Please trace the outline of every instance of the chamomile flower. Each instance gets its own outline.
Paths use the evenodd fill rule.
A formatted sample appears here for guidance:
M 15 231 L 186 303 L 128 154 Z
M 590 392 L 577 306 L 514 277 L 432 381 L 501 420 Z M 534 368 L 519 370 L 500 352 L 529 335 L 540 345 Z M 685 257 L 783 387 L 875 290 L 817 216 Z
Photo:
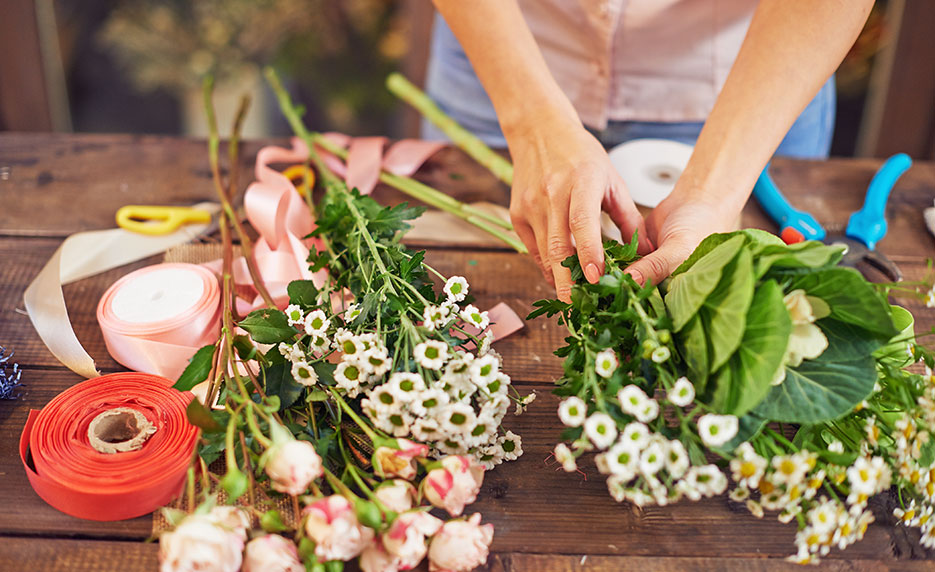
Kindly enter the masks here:
M 844 452 L 844 446 L 842 442 L 838 440 L 835 440 L 827 445 L 827 450 L 830 452 L 839 454 Z
M 322 310 L 316 309 L 305 316 L 303 324 L 304 330 L 307 335 L 314 336 L 325 336 L 330 325 L 330 321 Z
M 810 458 L 807 451 L 801 451 L 791 455 L 779 455 L 772 457 L 770 464 L 773 470 L 768 477 L 773 484 L 778 486 L 783 485 L 791 487 L 802 483 L 806 474 L 811 468 Z
M 807 512 L 807 517 L 809 524 L 818 534 L 825 535 L 832 533 L 837 528 L 839 515 L 841 511 L 837 502 L 822 498 L 820 503 Z
M 665 467 L 670 476 L 676 479 L 681 478 L 689 467 L 690 463 L 687 451 L 682 443 L 677 440 L 669 440 L 665 457 Z
M 615 353 L 612 349 L 605 349 L 597 354 L 595 358 L 595 370 L 598 375 L 606 379 L 611 377 L 619 365 L 617 357 Z
M 615 442 L 617 435 L 617 428 L 612 418 L 604 413 L 598 412 L 589 416 L 584 424 L 584 430 L 593 445 L 599 449 L 605 449 Z
M 423 314 L 423 326 L 432 331 L 442 328 L 449 321 L 453 306 L 447 302 L 437 306 L 433 305 L 426 305 Z
M 656 419 L 659 413 L 659 404 L 655 399 L 647 398 L 642 407 L 635 414 L 636 418 L 641 422 L 647 423 Z
M 350 324 L 360 316 L 362 310 L 358 304 L 354 303 L 348 305 L 343 314 L 343 318 L 346 324 Z
M 557 461 L 561 464 L 563 469 L 567 472 L 573 472 L 577 470 L 576 460 L 574 455 L 567 445 L 564 443 L 558 443 L 554 448 L 554 455 Z
M 451 403 L 440 409 L 436 416 L 442 430 L 446 434 L 459 435 L 469 435 L 476 425 L 477 418 L 475 410 L 468 404 L 461 402 Z
M 635 416 L 643 410 L 649 398 L 641 388 L 635 385 L 626 385 L 616 394 L 621 407 L 625 413 Z
M 291 370 L 292 375 L 296 382 L 304 386 L 312 386 L 316 384 L 318 380 L 318 376 L 314 369 L 305 361 L 298 361 L 293 363 Z
M 665 463 L 665 453 L 664 442 L 654 441 L 647 446 L 642 452 L 640 456 L 639 468 L 641 475 L 655 475 L 658 471 L 662 469 Z
M 514 460 L 523 454 L 522 443 L 521 437 L 511 431 L 507 431 L 506 434 L 499 438 L 498 443 L 503 452 L 502 458 L 509 461 Z
M 432 417 L 418 417 L 410 427 L 411 434 L 419 441 L 424 442 L 429 442 L 437 440 L 441 434 L 438 420 Z
M 450 401 L 449 395 L 443 391 L 437 388 L 431 387 L 423 390 L 411 401 L 409 406 L 411 411 L 418 416 L 431 417 L 435 415 L 439 409 L 447 405 Z
M 337 365 L 334 374 L 334 378 L 337 386 L 345 390 L 350 397 L 355 397 L 359 394 L 361 384 L 366 381 L 365 375 L 356 364 L 347 361 L 343 361 Z
M 461 276 L 451 276 L 446 282 L 443 289 L 450 302 L 460 302 L 464 300 L 469 290 L 469 285 L 465 278 Z
M 365 350 L 364 344 L 361 338 L 344 329 L 339 335 L 335 335 L 339 350 L 344 353 L 343 360 L 359 360 Z
M 668 400 L 674 405 L 678 407 L 685 407 L 691 404 L 695 397 L 695 390 L 693 385 L 686 377 L 682 376 L 676 380 L 672 388 L 668 391 L 667 396 Z
M 730 468 L 732 473 L 732 477 L 740 486 L 752 489 L 756 489 L 764 473 L 768 463 L 766 459 L 757 454 L 749 442 L 743 442 L 735 451 L 735 456 L 730 462 Z
M 368 393 L 367 400 L 371 408 L 376 412 L 387 413 L 393 412 L 399 409 L 401 404 L 394 392 L 390 390 L 388 383 L 377 387 Z
M 459 314 L 463 321 L 481 330 L 486 329 L 489 324 L 488 311 L 481 311 L 473 305 L 469 304 L 462 309 Z
M 522 415 L 526 410 L 529 405 L 537 399 L 537 394 L 534 389 L 532 392 L 523 397 L 518 399 L 515 404 L 514 415 Z M 507 393 L 504 385 L 503 395 Z M 502 373 L 501 376 L 505 376 Z
M 561 402 L 558 409 L 558 414 L 561 421 L 566 427 L 578 427 L 585 421 L 587 414 L 587 407 L 583 400 L 576 396 L 571 396 Z
M 499 372 L 499 360 L 494 356 L 489 354 L 477 358 L 472 361 L 469 367 L 469 371 L 473 382 L 480 387 L 484 386 L 488 383 L 496 379 Z
M 650 438 L 650 432 L 648 428 L 644 423 L 638 422 L 631 422 L 625 426 L 621 434 L 621 441 L 633 446 L 638 450 L 641 450 L 649 444 Z
M 653 350 L 651 354 L 651 358 L 653 362 L 659 364 L 663 363 L 668 360 L 671 354 L 670 349 L 666 346 L 659 346 Z
M 309 350 L 319 355 L 326 353 L 331 347 L 331 341 L 325 336 L 311 336 L 309 339 Z
M 725 444 L 733 438 L 737 434 L 739 425 L 737 416 L 729 415 L 706 414 L 700 417 L 697 422 L 699 434 L 702 440 L 707 446 L 714 447 L 718 447 Z
M 478 355 L 482 356 L 487 354 L 492 351 L 491 345 L 495 340 L 495 336 L 491 330 L 486 330 L 481 337 L 480 341 L 481 341 L 480 345 L 478 349 Z
M 359 362 L 360 366 L 370 374 L 375 377 L 381 377 L 387 373 L 392 366 L 392 362 L 387 352 L 386 348 L 381 345 L 379 346 L 373 346 L 364 351 Z
M 409 403 L 417 399 L 426 388 L 425 382 L 421 376 L 417 374 L 409 372 L 394 372 L 390 377 L 385 386 L 395 396 L 397 400 L 403 403 Z
M 602 461 L 606 466 L 607 472 L 617 476 L 624 480 L 628 481 L 635 477 L 640 463 L 640 450 L 634 447 L 629 443 L 622 439 L 601 455 Z
M 301 307 L 295 304 L 291 304 L 284 309 L 289 325 L 303 327 L 304 315 Z
M 416 345 L 413 351 L 413 355 L 416 362 L 424 368 L 432 370 L 440 370 L 443 366 L 448 356 L 448 345 L 442 341 L 432 340 L 427 340 Z
M 291 345 L 281 342 L 278 347 L 281 355 L 294 364 L 298 362 L 305 362 L 305 355 L 300 345 L 295 343 Z

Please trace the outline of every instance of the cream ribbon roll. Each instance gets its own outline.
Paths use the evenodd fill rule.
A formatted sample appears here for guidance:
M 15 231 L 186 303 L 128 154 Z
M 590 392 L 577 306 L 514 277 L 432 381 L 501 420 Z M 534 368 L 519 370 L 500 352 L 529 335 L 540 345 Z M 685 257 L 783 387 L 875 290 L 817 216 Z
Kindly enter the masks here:
M 654 208 L 671 193 L 678 179 L 686 167 L 693 150 L 691 145 L 665 139 L 636 139 L 621 144 L 611 149 L 608 154 L 612 163 L 626 184 L 628 192 L 635 203 L 644 206 Z
M 174 379 L 178 378 L 198 348 L 216 342 L 219 336 L 221 315 L 220 290 L 217 279 L 211 271 L 201 266 L 179 263 L 166 263 L 143 268 L 125 276 L 112 285 L 101 298 L 97 310 L 97 316 L 108 351 L 115 360 L 130 369 Z

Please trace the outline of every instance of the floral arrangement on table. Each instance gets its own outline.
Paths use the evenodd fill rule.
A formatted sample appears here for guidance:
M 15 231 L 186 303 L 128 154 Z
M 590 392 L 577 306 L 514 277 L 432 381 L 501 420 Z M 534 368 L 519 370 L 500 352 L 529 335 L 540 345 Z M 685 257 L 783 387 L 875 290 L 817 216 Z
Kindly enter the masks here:
M 162 570 L 338 570 L 355 558 L 364 572 L 412 569 L 427 556 L 432 570 L 469 570 L 485 562 L 494 529 L 476 513 L 466 517 L 464 508 L 476 499 L 486 469 L 522 455 L 521 437 L 500 427 L 504 416 L 515 402 L 517 414 L 535 397 L 518 395 L 491 344 L 488 315 L 470 303 L 468 282 L 462 277 L 444 277 L 424 262 L 424 253 L 408 250 L 398 239 L 421 210 L 403 205 L 385 207 L 349 188 L 326 167 L 289 97 L 271 71 L 269 77 L 284 113 L 310 151 L 309 158 L 324 191 L 318 200 L 304 194 L 318 225 L 311 235 L 317 242 L 309 257 L 310 270 L 328 269 L 324 285 L 301 279 L 289 284 L 290 305 L 282 311 L 274 307 L 250 258 L 251 242 L 231 208 L 237 171 L 222 185 L 217 131 L 211 108 L 211 83 L 205 91 L 212 134 L 209 144 L 212 171 L 223 209 L 222 334 L 217 343 L 199 350 L 174 387 L 185 390 L 207 380 L 207 401 L 192 400 L 188 418 L 203 431 L 184 497 L 189 510 L 165 509 L 173 530 L 160 535 Z M 233 233 L 238 235 L 251 276 L 267 307 L 236 318 L 232 283 Z M 246 105 L 242 107 L 229 147 L 232 166 L 237 164 L 238 130 Z M 207 466 L 223 455 L 223 476 L 215 477 Z M 468 218 L 470 209 L 448 198 L 447 205 Z M 276 501 L 291 503 L 293 518 L 286 518 Z M 446 521 L 428 513 L 434 506 L 452 517 Z M 315 175 L 306 167 L 306 182 Z M 436 291 L 433 275 L 443 287 Z
M 596 284 L 586 283 L 576 256 L 564 261 L 576 282 L 569 302 L 542 299 L 531 316 L 557 316 L 570 333 L 556 354 L 564 359 L 564 374 L 554 392 L 564 397 L 557 412 L 566 429 L 554 453 L 566 471 L 575 471 L 583 456 L 591 452 L 613 498 L 640 506 L 701 499 L 726 492 L 758 518 L 774 511 L 781 522 L 797 522 L 796 553 L 789 559 L 801 563 L 816 562 L 833 548 L 843 549 L 862 538 L 873 517 L 868 507 L 869 498 L 895 488 L 899 506 L 894 513 L 901 523 L 921 529 L 921 544 L 935 548 L 935 439 L 935 383 L 933 354 L 914 341 L 912 314 L 888 303 L 887 294 L 932 295 L 923 284 L 871 285 L 854 269 L 839 266 L 843 249 L 814 242 L 787 245 L 769 233 L 753 229 L 709 236 L 661 287 L 637 285 L 624 269 L 637 258 L 635 237 L 630 244 L 605 243 L 606 272 Z M 922 360 L 927 368 L 924 375 L 906 368 Z

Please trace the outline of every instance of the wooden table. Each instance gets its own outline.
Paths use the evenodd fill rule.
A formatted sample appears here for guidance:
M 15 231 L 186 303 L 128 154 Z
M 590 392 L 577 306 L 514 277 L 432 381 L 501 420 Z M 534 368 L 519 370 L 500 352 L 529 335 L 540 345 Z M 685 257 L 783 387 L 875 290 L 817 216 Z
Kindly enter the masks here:
M 0 404 L 0 570 L 156 570 L 157 544 L 147 542 L 153 521 L 149 516 L 121 522 L 102 523 L 73 519 L 49 507 L 31 490 L 15 450 L 29 408 L 39 408 L 81 378 L 62 367 L 40 342 L 23 310 L 22 292 L 66 235 L 79 231 L 112 227 L 114 211 L 124 204 L 188 204 L 213 197 L 204 142 L 149 136 L 0 134 L 0 345 L 13 349 L 24 372 L 20 399 Z M 642 510 L 613 501 L 592 465 L 584 475 L 562 473 L 549 458 L 560 430 L 549 385 L 560 373 L 560 361 L 551 354 L 563 336 L 557 325 L 541 318 L 498 345 L 507 371 L 522 391 L 537 390 L 539 397 L 522 417 L 507 416 L 506 425 L 523 436 L 525 455 L 488 473 L 478 502 L 470 507 L 497 527 L 489 569 L 509 571 L 596 570 L 782 570 L 792 567 L 781 559 L 793 551 L 794 526 L 781 525 L 773 518 L 757 519 L 724 497 Z M 534 301 L 551 293 L 530 259 L 500 248 L 452 248 L 438 243 L 426 245 L 429 262 L 445 274 L 465 274 L 482 306 L 504 301 L 523 315 Z M 850 212 L 858 208 L 878 160 L 811 162 L 776 160 L 773 176 L 793 202 L 833 229 L 843 228 Z M 890 234 L 879 245 L 912 279 L 923 276 L 926 258 L 935 257 L 935 243 L 924 227 L 922 212 L 935 198 L 935 164 L 917 164 L 895 185 L 889 207 Z M 825 560 L 827 570 L 933 570 L 935 554 L 919 548 L 917 533 L 893 527 L 884 507 L 878 506 L 877 519 L 862 542 Z M 464 200 L 508 201 L 508 190 L 455 149 L 440 152 L 418 175 L 421 179 Z M 111 283 L 131 270 L 159 261 L 156 257 L 64 287 L 70 315 L 79 338 L 105 373 L 123 369 L 107 356 L 93 313 L 100 296 Z M 756 205 L 749 205 L 744 213 L 744 225 L 775 230 Z M 935 326 L 935 311 L 913 304 L 920 330 Z M 393 190 L 379 187 L 374 196 L 385 204 L 402 200 Z M 260 142 L 246 144 L 243 162 L 248 174 Z

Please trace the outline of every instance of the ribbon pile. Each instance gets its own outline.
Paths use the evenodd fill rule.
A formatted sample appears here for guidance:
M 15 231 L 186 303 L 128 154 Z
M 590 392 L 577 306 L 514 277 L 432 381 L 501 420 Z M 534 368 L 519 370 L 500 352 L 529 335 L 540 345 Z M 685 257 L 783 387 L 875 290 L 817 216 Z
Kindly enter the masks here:
M 172 389 L 170 380 L 152 375 L 128 372 L 107 375 L 80 383 L 59 394 L 40 411 L 31 410 L 21 438 L 19 450 L 23 465 L 33 489 L 48 503 L 64 513 L 83 519 L 106 521 L 132 518 L 149 513 L 170 501 L 180 492 L 198 435 L 198 429 L 188 423 L 185 412 L 192 395 Z M 101 453 L 92 446 L 89 428 L 96 417 L 119 408 L 128 408 L 142 415 L 155 429 L 140 449 L 112 454 Z M 139 431 L 140 427 L 132 426 L 128 429 Z M 126 435 L 128 442 L 136 435 Z

